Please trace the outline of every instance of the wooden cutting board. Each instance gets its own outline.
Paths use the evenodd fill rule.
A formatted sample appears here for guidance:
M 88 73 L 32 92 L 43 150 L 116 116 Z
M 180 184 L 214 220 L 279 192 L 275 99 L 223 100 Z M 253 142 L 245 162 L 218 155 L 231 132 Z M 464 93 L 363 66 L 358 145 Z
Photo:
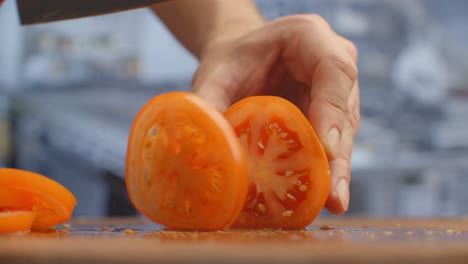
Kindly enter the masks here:
M 317 263 L 431 263 L 468 263 L 468 218 L 448 219 L 363 219 L 351 218 L 319 219 L 309 228 L 299 231 L 247 230 L 233 230 L 214 232 L 184 232 L 165 230 L 161 227 L 141 219 L 97 219 L 75 219 L 68 225 L 59 226 L 55 229 L 27 234 L 0 236 L 0 264 L 41 263 L 137 263 Z

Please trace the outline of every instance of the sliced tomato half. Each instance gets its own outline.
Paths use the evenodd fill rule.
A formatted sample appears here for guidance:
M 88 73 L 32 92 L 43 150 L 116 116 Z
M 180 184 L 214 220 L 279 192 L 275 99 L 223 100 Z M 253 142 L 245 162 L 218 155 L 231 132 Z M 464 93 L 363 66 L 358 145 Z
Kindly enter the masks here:
M 30 211 L 0 211 L 0 234 L 13 233 L 21 232 L 30 231 L 35 217 L 34 213 Z
M 236 103 L 226 111 L 225 116 L 234 128 L 242 146 L 247 154 L 249 177 L 248 195 L 243 210 L 233 226 L 240 228 L 267 228 L 300 229 L 306 227 L 317 217 L 324 205 L 328 196 L 330 183 L 330 174 L 327 157 L 318 137 L 308 121 L 299 109 L 290 102 L 279 97 L 267 96 L 257 96 L 244 99 Z
M 184 92 L 173 92 L 157 96 L 145 105 L 137 116 L 132 127 L 128 146 L 126 170 L 126 185 L 131 200 L 137 209 L 155 222 L 174 229 L 215 230 L 226 228 L 232 224 L 241 210 L 247 193 L 247 171 L 245 157 L 233 129 L 221 114 L 192 93 Z
M 76 204 L 76 200 L 72 193 L 62 185 L 51 179 L 36 173 L 16 169 L 2 168 L 0 171 L 0 188 L 5 192 L 8 188 L 12 192 L 21 192 L 25 195 L 21 198 L 16 197 L 17 202 L 26 205 L 32 193 L 35 197 L 34 205 L 32 210 L 35 215 L 35 219 L 33 224 L 33 228 L 51 227 L 67 221 L 71 218 L 74 207 Z M 14 203 L 13 199 L 4 203 Z M 25 209 L 21 207 L 17 209 Z

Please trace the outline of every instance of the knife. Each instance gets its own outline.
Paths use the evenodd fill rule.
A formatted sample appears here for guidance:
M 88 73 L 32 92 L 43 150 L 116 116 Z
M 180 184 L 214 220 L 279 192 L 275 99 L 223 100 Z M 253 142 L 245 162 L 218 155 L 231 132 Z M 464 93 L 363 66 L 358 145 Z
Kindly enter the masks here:
M 17 4 L 21 25 L 27 25 L 57 21 L 78 18 L 105 14 L 146 7 L 157 3 L 169 1 L 170 0 L 17 0 Z

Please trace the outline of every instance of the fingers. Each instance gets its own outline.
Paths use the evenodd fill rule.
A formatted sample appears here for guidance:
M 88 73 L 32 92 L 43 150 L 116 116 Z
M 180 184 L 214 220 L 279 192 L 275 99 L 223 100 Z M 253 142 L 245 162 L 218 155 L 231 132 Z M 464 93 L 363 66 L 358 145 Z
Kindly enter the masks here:
M 289 60 L 295 63 L 294 68 L 297 72 L 296 77 L 300 81 L 304 81 L 311 87 L 310 94 L 309 119 L 319 136 L 330 160 L 331 174 L 330 194 L 326 204 L 327 209 L 334 214 L 342 214 L 348 210 L 350 197 L 349 188 L 351 173 L 351 157 L 354 139 L 360 123 L 358 73 L 357 67 L 358 53 L 357 49 L 352 42 L 334 33 L 329 26 L 320 19 L 316 19 L 316 15 L 308 19 L 315 20 L 303 27 L 309 28 L 309 32 L 316 32 L 312 34 L 298 34 L 296 59 L 289 54 Z M 308 80 L 307 76 L 312 76 Z
M 357 56 L 357 50 L 351 42 L 337 35 L 322 18 L 316 15 L 301 15 L 282 20 L 284 24 L 290 24 L 284 36 L 283 42 L 284 48 L 283 56 L 290 74 L 298 81 L 306 83 L 310 88 L 310 104 L 308 114 L 309 119 L 322 142 L 330 160 L 335 159 L 338 155 L 343 133 L 343 126 L 346 113 L 348 100 L 352 89 L 358 78 L 358 72 L 356 64 Z
M 344 62 L 344 60 L 336 58 L 323 58 L 318 63 L 315 69 L 312 80 L 312 87 L 310 93 L 311 100 L 309 108 L 309 119 L 321 139 L 330 160 L 335 159 L 338 154 L 342 138 L 347 109 L 347 104 L 350 93 L 357 80 L 357 72 L 349 62 Z
M 348 105 L 346 117 L 343 128 L 342 138 L 339 151 L 336 159 L 330 162 L 331 170 L 331 180 L 330 193 L 326 205 L 327 209 L 334 214 L 342 214 L 348 210 L 350 196 L 349 192 L 349 188 L 351 173 L 351 160 L 353 144 L 356 133 L 358 132 L 360 120 L 359 107 L 359 87 L 357 83 L 351 93 Z

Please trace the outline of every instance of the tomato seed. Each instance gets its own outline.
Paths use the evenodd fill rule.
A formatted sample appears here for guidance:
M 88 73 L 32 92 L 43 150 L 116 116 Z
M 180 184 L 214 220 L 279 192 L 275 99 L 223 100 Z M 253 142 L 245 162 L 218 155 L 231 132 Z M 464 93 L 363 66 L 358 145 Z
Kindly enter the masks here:
M 308 188 L 306 185 L 302 185 L 299 187 L 300 191 L 305 192 L 309 189 Z
M 250 132 L 250 128 L 243 128 L 239 131 L 243 134 L 245 134 Z
M 257 205 L 258 210 L 262 213 L 266 213 L 266 206 L 264 204 L 260 203 Z
M 295 173 L 292 171 L 286 171 L 285 173 L 286 174 L 284 175 L 288 177 L 293 175 Z
M 296 197 L 289 193 L 286 194 L 286 195 L 289 199 L 296 200 L 297 200 Z
M 258 142 L 258 146 L 263 150 L 265 149 L 265 147 L 263 143 L 262 142 Z
M 157 135 L 159 130 L 159 126 L 160 128 L 159 124 L 157 124 L 151 128 L 148 134 L 148 136 L 153 137 Z
M 136 232 L 135 231 L 130 229 L 127 229 L 123 231 L 124 233 L 129 234 L 136 234 Z
M 282 214 L 282 216 L 288 217 L 292 215 L 293 211 L 287 210 L 288 211 L 284 211 Z
M 327 225 L 322 225 L 320 228 L 320 230 L 329 231 L 327 230 L 332 230 L 333 228 L 333 226 Z
M 279 137 L 284 139 L 285 138 L 289 135 L 285 132 L 283 132 L 279 134 Z
M 147 186 L 151 185 L 152 178 L 151 177 L 151 166 L 150 162 L 147 162 L 145 167 L 145 171 L 143 175 L 143 180 L 145 185 Z

